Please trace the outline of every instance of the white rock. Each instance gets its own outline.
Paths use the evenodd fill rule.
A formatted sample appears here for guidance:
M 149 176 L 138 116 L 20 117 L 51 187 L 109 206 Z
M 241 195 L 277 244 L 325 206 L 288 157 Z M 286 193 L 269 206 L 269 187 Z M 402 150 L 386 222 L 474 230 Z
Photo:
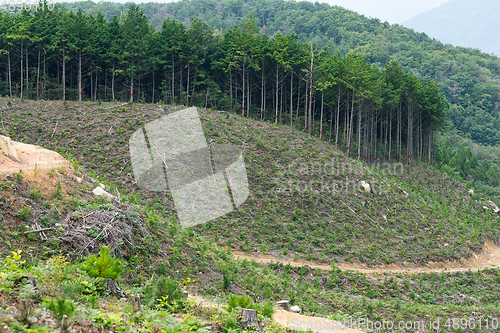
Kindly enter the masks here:
M 468 194 L 473 195 L 475 194 L 474 189 L 472 189 L 472 188 L 468 190 Z
M 115 196 L 112 195 L 107 192 L 100 187 L 96 187 L 92 192 L 95 196 L 105 196 L 108 201 L 114 200 Z
M 485 201 L 485 204 L 489 206 L 493 209 L 494 213 L 498 214 L 500 212 L 500 208 L 494 203 L 492 201 L 488 200 L 489 201 Z
M 299 306 L 295 305 L 295 306 L 290 307 L 290 311 L 296 313 L 301 313 L 301 308 Z
M 290 311 L 290 308 L 289 301 L 285 300 L 283 300 L 278 302 L 277 301 L 276 305 L 281 308 L 287 311 Z
M 105 185 L 101 183 L 99 183 L 99 187 L 102 187 L 100 188 L 105 189 Z
M 13 147 L 11 139 L 9 137 L 3 136 L 0 135 L 0 151 L 8 157 L 17 162 L 20 163 L 20 160 L 14 147 Z
M 371 187 L 369 183 L 368 185 L 368 183 L 364 181 L 360 181 L 360 183 L 359 183 L 361 187 L 364 187 L 362 188 L 366 191 L 364 192 L 369 192 L 367 193 L 371 192 Z
M 78 177 L 75 176 L 75 178 L 78 184 L 79 182 L 79 184 L 82 183 L 82 178 Z

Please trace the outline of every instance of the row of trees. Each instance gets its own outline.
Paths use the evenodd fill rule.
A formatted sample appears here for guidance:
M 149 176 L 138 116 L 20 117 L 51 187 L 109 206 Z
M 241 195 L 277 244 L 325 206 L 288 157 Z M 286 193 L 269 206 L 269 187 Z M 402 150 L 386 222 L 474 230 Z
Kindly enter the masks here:
M 329 53 L 325 47 L 321 50 L 312 43 L 299 43 L 297 35 L 276 33 L 272 38 L 262 33 L 250 15 L 241 28 L 235 26 L 223 34 L 210 28 L 206 23 L 196 18 L 187 26 L 172 19 L 165 20 L 158 31 L 154 31 L 145 15 L 136 5 L 132 5 L 127 12 L 108 21 L 101 14 L 87 15 L 80 11 L 69 13 L 57 6 L 53 11 L 23 11 L 15 15 L 8 13 L 0 14 L 0 70 L 3 74 L 0 83 L 0 94 L 30 98 L 89 100 L 125 100 L 147 102 L 163 102 L 231 110 L 244 116 L 281 123 L 286 123 L 344 147 L 347 153 L 366 160 L 430 158 L 434 135 L 444 124 L 447 104 L 436 83 L 419 79 L 410 72 L 406 74 L 395 61 L 390 61 L 382 68 L 368 64 L 361 55 L 351 52 L 344 56 Z

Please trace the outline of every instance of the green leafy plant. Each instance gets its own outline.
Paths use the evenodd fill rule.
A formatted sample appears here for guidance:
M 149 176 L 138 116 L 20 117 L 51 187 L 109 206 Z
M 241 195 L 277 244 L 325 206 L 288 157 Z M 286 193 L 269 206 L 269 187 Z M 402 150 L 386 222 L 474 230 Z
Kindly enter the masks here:
M 54 315 L 58 321 L 61 321 L 64 314 L 65 316 L 71 317 L 75 309 L 75 305 L 73 301 L 62 298 L 58 298 L 54 299 L 45 299 L 43 306 L 53 312 Z
M 24 207 L 18 211 L 18 212 L 14 215 L 25 221 L 28 221 L 30 217 L 30 212 L 31 208 L 28 206 L 26 206 Z
M 62 199 L 63 195 L 61 184 L 61 182 L 59 181 L 57 181 L 56 190 L 52 193 L 52 197 L 58 199 Z
M 110 253 L 110 248 L 107 246 L 101 246 L 100 249 L 99 257 L 93 255 L 89 255 L 82 266 L 84 270 L 90 277 L 95 278 L 99 277 L 102 278 L 115 280 L 119 280 L 124 270 L 125 265 L 124 261 L 114 257 Z
M 34 200 L 37 200 L 41 198 L 42 196 L 42 194 L 37 184 L 34 189 L 29 192 L 29 197 Z
M 170 277 L 163 277 L 159 279 L 154 283 L 150 282 L 146 285 L 144 291 L 145 297 L 150 307 L 154 306 L 164 308 L 168 308 L 172 310 L 183 307 L 183 297 L 184 295 L 177 281 Z
M 230 296 L 230 297 L 227 303 L 228 312 L 232 312 L 236 308 L 254 309 L 261 313 L 264 316 L 271 319 L 275 311 L 273 303 L 269 301 L 261 305 L 253 302 L 253 301 L 249 296 L 245 295 L 238 295 L 234 294 Z
M 22 169 L 20 169 L 19 172 L 14 174 L 15 179 L 19 182 L 21 182 L 22 181 L 24 177 L 24 173 Z

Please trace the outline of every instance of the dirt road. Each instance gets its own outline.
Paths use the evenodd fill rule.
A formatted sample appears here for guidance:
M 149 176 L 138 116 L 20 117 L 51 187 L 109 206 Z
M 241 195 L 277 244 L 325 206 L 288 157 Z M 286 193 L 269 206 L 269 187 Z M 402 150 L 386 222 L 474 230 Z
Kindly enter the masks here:
M 339 322 L 324 318 L 318 317 L 312 317 L 282 310 L 278 308 L 275 308 L 276 311 L 273 318 L 276 322 L 282 325 L 287 326 L 293 329 L 299 329 L 304 330 L 311 329 L 315 332 L 322 333 L 361 333 L 362 331 L 357 330 L 345 327 Z M 208 307 L 221 308 L 221 305 L 212 301 L 203 298 L 199 296 L 190 295 L 189 298 L 198 304 L 204 307 Z
M 343 264 L 336 266 L 344 271 L 349 270 L 356 271 L 370 275 L 382 275 L 385 273 L 391 273 L 396 274 L 401 273 L 406 274 L 427 273 L 436 272 L 434 273 L 465 271 L 476 271 L 488 268 L 500 267 L 500 247 L 491 242 L 486 242 L 483 248 L 483 252 L 473 255 L 472 258 L 457 261 L 439 262 L 431 262 L 423 266 L 416 266 L 408 263 L 398 266 L 394 264 L 369 267 L 366 265 L 353 263 L 351 264 Z M 300 267 L 306 265 L 315 269 L 332 270 L 332 265 L 318 263 L 302 260 L 296 260 L 271 256 L 257 253 L 246 253 L 238 251 L 233 251 L 233 255 L 239 259 L 254 260 L 259 263 L 266 264 L 279 262 L 296 267 Z

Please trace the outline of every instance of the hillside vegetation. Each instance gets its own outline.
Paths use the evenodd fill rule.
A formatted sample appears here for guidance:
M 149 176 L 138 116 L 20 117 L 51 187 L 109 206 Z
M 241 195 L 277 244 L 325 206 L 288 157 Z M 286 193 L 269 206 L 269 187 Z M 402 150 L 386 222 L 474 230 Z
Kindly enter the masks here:
M 233 114 L 199 110 L 208 142 L 227 143 L 241 146 L 245 151 L 245 161 L 248 172 L 251 196 L 239 210 L 217 220 L 194 228 L 195 232 L 215 239 L 218 243 L 246 250 L 279 252 L 327 262 L 351 260 L 373 264 L 388 263 L 439 261 L 471 256 L 471 251 L 478 251 L 486 239 L 497 240 L 499 227 L 492 212 L 484 213 L 480 197 L 468 195 L 465 185 L 421 162 L 400 164 L 366 163 L 349 158 L 326 142 L 297 132 L 286 126 L 244 119 Z M 175 230 L 177 224 L 173 201 L 169 193 L 143 193 L 135 187 L 127 144 L 127 140 L 136 129 L 165 114 L 164 108 L 157 105 L 132 104 L 108 109 L 107 104 L 85 102 L 81 108 L 77 102 L 45 102 L 17 101 L 4 117 L 5 132 L 15 139 L 36 143 L 76 159 L 90 171 L 112 182 L 118 190 L 156 206 L 163 213 L 151 219 L 167 219 Z M 365 192 L 359 185 L 360 180 L 371 184 L 372 192 Z M 176 108 L 166 107 L 167 112 L 173 112 Z
M 212 1 L 181 1 L 169 4 L 141 4 L 144 14 L 135 6 L 87 2 L 63 5 L 74 12 L 68 14 L 58 10 L 2 15 L 0 20 L 4 33 L 0 35 L 4 73 L 0 82 L 1 95 L 48 99 L 59 98 L 66 99 L 159 101 L 237 111 L 252 116 L 310 128 L 312 133 L 347 148 L 356 149 L 358 154 L 367 158 L 389 156 L 436 158 L 450 175 L 458 175 L 498 199 L 500 195 L 498 149 L 500 124 L 498 120 L 498 90 L 499 59 L 476 50 L 446 45 L 407 28 L 370 19 L 339 7 L 292 1 L 211 2 Z M 443 98 L 429 93 L 439 88 L 432 81 L 440 83 L 439 89 L 450 104 L 448 130 L 455 151 L 462 145 L 470 146 L 482 168 L 466 167 L 468 160 L 459 160 L 464 154 L 438 155 L 429 142 L 444 142 L 434 134 L 442 127 Z M 420 78 L 420 86 L 408 80 L 382 80 L 380 69 L 400 65 L 408 78 Z M 488 160 L 489 169 L 484 171 L 482 160 Z M 448 163 L 450 155 L 456 155 L 456 163 Z M 345 136 L 362 132 L 355 140 Z M 26 33 L 17 33 L 21 25 Z M 329 61 L 338 53 L 337 61 Z M 310 56 L 315 56 L 310 68 Z M 352 78 L 351 73 L 363 74 Z M 406 128 L 402 134 L 398 128 Z
M 2 176 L 0 189 L 2 201 L 2 252 L 22 250 L 15 273 L 37 276 L 43 296 L 51 300 L 62 297 L 77 304 L 72 323 L 78 327 L 93 327 L 118 331 L 127 326 L 138 333 L 147 327 L 171 325 L 172 330 L 203 332 L 200 322 L 207 320 L 211 325 L 204 328 L 214 331 L 239 330 L 237 313 L 213 316 L 187 304 L 175 306 L 151 295 L 166 295 L 159 281 L 168 276 L 192 291 L 226 300 L 234 293 L 249 295 L 258 303 L 288 299 L 308 313 L 345 321 L 358 319 L 429 322 L 438 318 L 462 317 L 474 312 L 476 320 L 485 323 L 500 315 L 498 292 L 500 271 L 496 268 L 467 272 L 372 277 L 336 268 L 330 271 L 277 264 L 261 266 L 254 262 L 233 260 L 231 248 L 272 253 L 276 256 L 298 256 L 319 261 L 411 264 L 470 256 L 479 251 L 487 238 L 498 242 L 498 222 L 491 210 L 483 212 L 485 197 L 479 194 L 470 195 L 463 184 L 421 162 L 387 167 L 361 163 L 332 148 L 329 144 L 283 125 L 273 125 L 222 112 L 199 110 L 208 142 L 229 143 L 243 147 L 251 194 L 239 210 L 217 220 L 189 229 L 180 228 L 169 192 L 159 194 L 142 192 L 134 185 L 126 140 L 139 127 L 179 108 L 162 105 L 48 101 L 22 101 L 15 98 L 3 112 L 5 132 L 14 139 L 43 146 L 60 152 L 72 161 L 73 168 L 65 170 L 30 171 Z M 109 297 L 98 280 L 92 280 L 81 264 L 90 252 L 96 254 L 103 243 L 111 246 L 113 255 L 127 261 L 120 284 L 127 295 L 140 293 L 148 300 L 142 312 L 135 314 L 128 304 Z M 13 284 L 16 275 L 1 276 L 2 321 L 10 328 L 22 324 L 11 315 L 21 299 L 33 297 L 36 317 L 41 315 L 42 300 L 29 287 Z M 78 248 L 62 240 L 84 220 L 95 224 L 89 214 L 96 216 L 117 216 L 116 222 L 131 230 L 131 237 L 103 236 L 96 230 L 87 232 Z M 120 204 L 91 198 L 89 193 L 101 181 L 110 193 L 120 193 Z M 54 229 L 44 233 L 23 233 L 36 223 Z M 187 318 L 175 324 L 172 315 L 183 318 L 186 313 L 199 317 L 193 321 Z M 359 184 L 360 179 L 370 183 L 372 191 L 366 192 Z M 284 328 L 270 326 L 269 331 L 284 332 Z M 68 259 L 54 257 L 60 250 Z M 43 326 L 55 327 L 51 320 Z M 84 178 L 80 184 L 73 175 Z M 467 324 L 463 332 L 472 331 Z

